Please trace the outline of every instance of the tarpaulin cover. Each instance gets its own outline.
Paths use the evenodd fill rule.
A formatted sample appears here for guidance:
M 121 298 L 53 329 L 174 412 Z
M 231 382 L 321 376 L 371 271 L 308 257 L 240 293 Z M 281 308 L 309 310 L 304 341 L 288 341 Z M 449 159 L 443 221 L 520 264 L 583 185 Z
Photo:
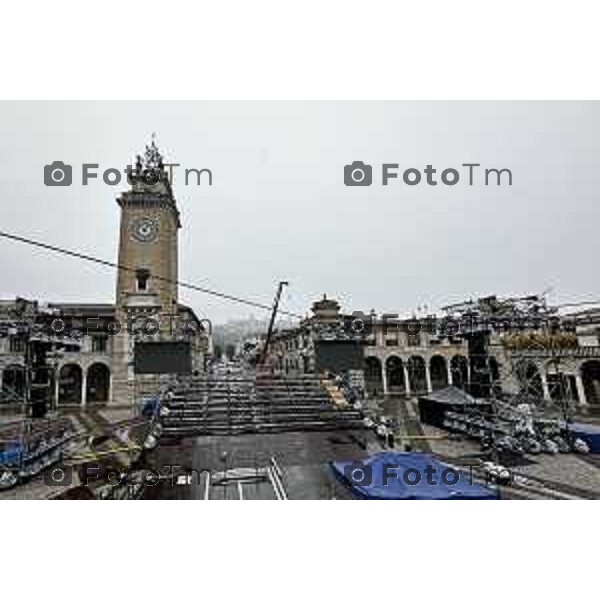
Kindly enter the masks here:
M 590 449 L 590 453 L 600 453 L 600 427 L 584 423 L 580 423 L 576 422 L 571 424 L 569 427 L 570 431 L 578 438 L 579 438 L 586 442 Z
M 147 417 L 151 417 L 160 410 L 161 404 L 160 398 L 157 395 L 146 400 L 142 408 L 142 415 Z
M 431 454 L 406 452 L 382 452 L 361 461 L 338 461 L 331 463 L 331 467 L 338 478 L 360 498 L 367 499 L 499 499 L 499 494 L 496 490 L 472 481 L 468 470 L 459 470 L 458 481 L 454 473 L 445 470 L 453 468 L 435 459 Z M 352 469 L 358 469 L 352 481 L 351 475 Z M 441 474 L 446 471 L 445 481 Z M 364 476 L 361 483 L 355 483 Z M 359 471 L 364 466 L 362 473 Z

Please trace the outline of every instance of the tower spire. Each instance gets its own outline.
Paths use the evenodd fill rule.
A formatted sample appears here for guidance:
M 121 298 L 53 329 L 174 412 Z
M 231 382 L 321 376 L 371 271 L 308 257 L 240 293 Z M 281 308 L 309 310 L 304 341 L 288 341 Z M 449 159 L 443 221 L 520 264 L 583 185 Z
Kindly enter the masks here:
M 154 131 L 151 135 L 151 143 L 146 145 L 144 160 L 144 168 L 149 170 L 152 169 L 158 169 L 162 171 L 164 162 L 163 161 L 163 157 L 158 148 L 156 144 L 156 134 Z

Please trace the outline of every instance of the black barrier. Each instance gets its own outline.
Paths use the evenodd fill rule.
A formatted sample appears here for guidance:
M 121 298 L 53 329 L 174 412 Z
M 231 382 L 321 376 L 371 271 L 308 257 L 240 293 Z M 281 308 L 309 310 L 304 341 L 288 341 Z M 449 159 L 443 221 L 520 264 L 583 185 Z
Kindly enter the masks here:
M 191 347 L 190 342 L 180 341 L 175 342 L 171 341 L 163 342 L 139 342 L 135 344 L 134 351 L 134 372 L 137 374 L 190 374 L 192 370 Z
M 364 354 L 362 344 L 356 341 L 347 340 L 349 341 L 318 341 L 315 343 L 316 359 L 316 368 L 318 372 L 330 371 L 337 373 L 352 370 L 359 370 L 363 368 Z

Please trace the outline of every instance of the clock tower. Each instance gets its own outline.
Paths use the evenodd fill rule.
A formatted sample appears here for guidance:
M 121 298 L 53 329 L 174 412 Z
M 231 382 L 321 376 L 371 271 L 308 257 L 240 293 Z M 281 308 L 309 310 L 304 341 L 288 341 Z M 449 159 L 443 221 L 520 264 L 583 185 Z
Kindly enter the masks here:
M 181 226 L 179 213 L 161 155 L 153 140 L 146 148 L 144 157 L 137 156 L 135 167 L 128 172 L 128 181 L 131 187 L 116 200 L 121 210 L 120 221 L 115 315 L 121 326 L 121 332 L 114 337 L 114 368 L 113 397 L 118 402 L 132 399 L 134 394 L 133 349 L 139 330 L 149 324 L 144 331 L 144 339 L 168 339 L 175 323 L 171 317 L 178 312 L 177 282 L 178 274 L 178 231 Z M 156 323 L 160 326 L 157 332 Z

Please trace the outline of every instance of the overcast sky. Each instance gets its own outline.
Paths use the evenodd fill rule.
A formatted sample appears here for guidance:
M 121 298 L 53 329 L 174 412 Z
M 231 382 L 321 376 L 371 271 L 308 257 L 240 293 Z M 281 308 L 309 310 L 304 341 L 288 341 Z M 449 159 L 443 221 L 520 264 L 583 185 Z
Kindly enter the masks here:
M 600 298 L 600 280 L 594 271 L 599 245 L 600 116 L 599 103 L 401 102 L 189 102 L 13 103 L 0 103 L 0 229 L 116 261 L 119 213 L 115 199 L 128 185 L 108 186 L 99 178 L 81 186 L 81 162 L 122 169 L 143 149 L 153 130 L 167 161 L 181 163 L 182 168 L 210 168 L 214 185 L 184 185 L 182 171 L 175 174 L 175 194 L 182 216 L 179 247 L 180 279 L 270 304 L 278 279 L 291 282 L 282 306 L 302 314 L 324 292 L 341 300 L 344 309 L 410 312 L 423 303 L 432 308 L 482 295 L 541 292 L 552 287 L 549 299 L 554 302 Z M 114 302 L 115 274 L 113 270 L 56 256 L 0 238 L 0 298 L 22 296 L 51 301 Z M 180 299 L 214 322 L 250 315 L 252 309 L 182 289 Z M 439 171 L 458 167 L 462 178 L 456 186 L 405 185 L 401 178 L 402 170 L 429 164 Z M 512 170 L 513 185 L 468 185 L 465 162 Z M 43 166 L 57 159 L 74 165 L 71 187 L 46 187 L 43 182 Z M 373 183 L 371 187 L 345 187 L 342 168 L 356 159 L 373 165 Z M 381 186 L 381 163 L 400 164 L 400 178 Z

